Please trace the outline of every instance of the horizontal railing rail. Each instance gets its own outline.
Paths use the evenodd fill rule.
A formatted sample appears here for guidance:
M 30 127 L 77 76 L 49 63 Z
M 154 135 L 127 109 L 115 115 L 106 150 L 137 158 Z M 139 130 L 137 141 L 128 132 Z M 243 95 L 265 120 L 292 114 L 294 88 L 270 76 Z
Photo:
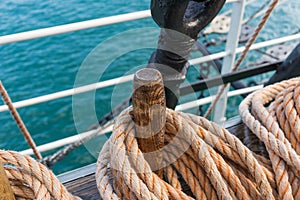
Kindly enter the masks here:
M 223 84 L 223 82 L 214 79 L 224 79 L 224 82 L 235 81 L 243 79 L 243 78 L 253 76 L 259 74 L 265 73 L 276 69 L 276 67 L 282 62 L 278 62 L 270 65 L 264 65 L 254 68 L 242 70 L 238 72 L 231 74 L 226 74 L 221 77 L 218 77 L 207 80 L 200 81 L 195 84 L 196 90 L 200 90 L 204 89 L 209 86 L 210 87 L 214 87 Z M 72 136 L 68 137 L 39 146 L 36 148 L 41 152 L 45 152 L 56 149 L 63 146 L 68 145 L 88 137 L 92 135 L 102 135 L 111 132 L 113 127 L 114 126 L 110 125 L 102 129 L 100 128 L 92 130 Z M 198 106 L 204 105 L 212 102 L 215 96 L 208 96 L 210 97 L 203 98 L 178 105 L 175 110 L 182 111 L 194 108 Z M 264 85 L 259 85 L 257 86 L 249 87 L 228 92 L 228 97 L 231 97 L 246 94 L 261 89 Z M 190 90 L 191 87 L 195 87 L 193 85 L 181 87 L 181 92 L 185 94 L 189 93 L 185 90 Z M 20 152 L 23 154 L 28 155 L 33 155 L 32 149 L 28 149 Z M 131 74 L 126 79 L 132 79 Z M 213 84 L 209 83 L 213 81 Z M 204 84 L 208 84 L 205 87 Z
M 79 22 L 45 28 L 29 31 L 18 33 L 2 36 L 0 36 L 0 45 L 29 40 L 56 35 L 77 31 L 93 28 L 110 25 L 125 22 L 137 20 L 151 17 L 151 10 L 144 10 L 140 11 L 123 14 L 112 16 L 106 17 L 90 20 Z M 227 0 L 226 3 L 232 3 L 240 0 Z
M 89 136 L 90 135 L 94 135 L 97 131 L 97 135 L 103 135 L 108 133 L 112 131 L 113 125 L 111 125 L 106 128 L 102 130 L 98 128 L 98 129 L 91 130 L 86 132 L 75 135 L 58 140 L 38 146 L 37 149 L 41 153 L 56 149 L 73 143 Z M 175 110 L 182 111 L 187 110 L 192 108 L 210 103 L 215 97 L 216 96 L 212 96 L 208 97 L 178 105 Z M 231 97 L 244 94 L 246 94 L 260 89 L 264 86 L 260 85 L 259 86 L 255 86 L 231 91 L 228 93 L 228 97 Z M 24 155 L 33 155 L 33 153 L 32 149 L 27 149 L 20 152 L 20 153 Z
M 16 108 L 20 108 L 29 106 L 45 102 L 78 94 L 106 87 L 113 86 L 119 84 L 128 82 L 133 80 L 133 75 L 129 75 L 120 77 L 88 85 L 76 88 L 74 88 L 41 96 L 12 103 Z M 287 36 L 267 41 L 263 42 L 255 43 L 257 44 L 252 45 L 251 50 L 255 50 L 261 48 L 270 46 L 294 40 L 300 39 L 300 33 L 289 36 Z M 192 65 L 194 65 L 222 58 L 230 54 L 230 52 L 225 52 L 225 51 L 198 58 L 192 59 L 188 62 Z M 0 112 L 8 111 L 7 105 L 2 105 L 0 108 Z M 245 47 L 239 47 L 236 51 L 241 54 Z
M 207 104 L 213 101 L 213 100 L 216 96 L 214 95 L 212 96 L 211 96 L 203 98 L 189 102 L 179 105 L 176 108 L 176 110 L 181 111 L 187 110 L 193 108 L 203 105 Z M 262 86 L 264 85 L 257 85 L 259 86 L 254 86 L 241 89 L 239 89 L 232 91 L 228 92 L 228 97 L 238 96 L 239 95 L 251 93 L 251 92 L 256 91 L 264 87 Z
M 30 31 L 19 33 L 12 34 L 0 37 L 0 45 L 29 40 L 34 39 L 51 36 L 61 34 L 77 31 L 104 26 L 123 22 L 136 20 L 151 17 L 151 15 L 150 10 L 145 10 L 143 11 L 133 12 L 131 13 L 112 16 L 80 22 L 73 23 L 46 28 Z

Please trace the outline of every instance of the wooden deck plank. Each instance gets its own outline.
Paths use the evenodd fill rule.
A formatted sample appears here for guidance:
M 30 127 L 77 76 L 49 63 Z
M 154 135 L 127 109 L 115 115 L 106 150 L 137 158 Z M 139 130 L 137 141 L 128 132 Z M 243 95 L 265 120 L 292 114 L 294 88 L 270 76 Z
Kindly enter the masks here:
M 60 175 L 59 178 L 71 193 L 80 197 L 84 200 L 97 200 L 101 199 L 98 191 L 96 186 L 95 173 L 96 166 L 94 164 Z M 246 143 L 246 146 L 255 152 L 261 155 L 265 155 L 265 149 L 263 145 L 259 143 L 259 142 L 255 135 L 251 133 L 251 131 L 241 122 L 240 118 L 234 118 L 225 123 L 224 127 L 239 138 L 240 138 L 242 142 Z
M 101 199 L 98 190 L 96 186 L 95 173 L 88 175 L 72 181 L 68 182 L 64 184 L 67 188 L 69 192 L 70 192 L 74 195 L 76 195 L 80 197 L 84 200 L 97 200 Z

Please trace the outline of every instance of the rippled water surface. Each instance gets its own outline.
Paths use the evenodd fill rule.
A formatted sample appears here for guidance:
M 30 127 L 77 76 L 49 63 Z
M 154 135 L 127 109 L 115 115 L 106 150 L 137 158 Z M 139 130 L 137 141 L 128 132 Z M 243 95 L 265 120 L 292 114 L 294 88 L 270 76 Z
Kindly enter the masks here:
M 90 83 L 93 79 L 104 80 L 132 73 L 145 65 L 156 44 L 157 37 L 159 30 L 151 18 L 145 19 L 70 33 L 0 46 L 0 78 L 5 86 L 13 101 L 18 101 L 73 88 L 74 84 L 81 85 Z M 110 1 L 98 0 L 68 0 L 64 1 L 52 0 L 41 1 L 33 0 L 5 0 L 0 2 L 0 36 L 42 28 L 87 20 L 97 18 L 136 11 L 144 10 L 149 8 L 149 1 L 144 0 L 138 1 L 131 0 L 127 1 L 115 0 Z M 18 109 L 27 127 L 38 145 L 82 132 L 93 124 L 93 118 L 85 108 L 90 107 L 97 113 L 98 118 L 109 111 L 111 107 L 129 96 L 131 89 L 131 84 L 126 84 L 116 88 L 111 87 L 102 89 L 96 92 L 77 96 L 75 102 L 72 97 L 68 97 Z M 259 37 L 258 41 L 284 36 L 298 31 L 300 4 L 298 0 L 292 0 L 282 4 L 276 9 L 271 18 Z M 108 136 L 101 136 L 86 146 L 81 147 L 74 151 L 64 160 L 54 166 L 54 172 L 59 173 L 94 162 L 96 158 L 89 151 L 98 152 Z M 1 112 L 0 117 L 0 148 L 20 151 L 29 148 L 8 112 Z M 230 99 L 229 106 L 229 117 L 237 114 L 236 107 L 241 98 Z M 250 16 L 263 2 L 258 1 L 252 4 L 246 8 L 246 15 Z M 250 53 L 246 62 L 254 62 L 260 58 L 262 54 Z M 224 45 L 218 47 L 210 47 L 211 52 L 221 51 Z M 95 106 L 91 105 L 91 101 L 87 99 L 90 95 L 95 95 Z M 189 73 L 189 81 L 197 79 L 196 73 Z M 266 76 L 255 77 L 258 82 L 268 77 Z M 259 20 L 255 19 L 249 23 L 255 26 Z M 74 118 L 74 105 L 78 112 Z M 227 4 L 225 9 L 231 8 Z M 80 69 L 85 69 L 81 74 Z

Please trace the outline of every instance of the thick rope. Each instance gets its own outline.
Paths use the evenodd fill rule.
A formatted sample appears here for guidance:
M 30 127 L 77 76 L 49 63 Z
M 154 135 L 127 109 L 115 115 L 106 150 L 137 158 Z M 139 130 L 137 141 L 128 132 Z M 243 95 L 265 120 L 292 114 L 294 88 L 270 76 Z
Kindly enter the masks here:
M 0 150 L 0 160 L 4 163 L 5 169 L 15 195 L 16 199 L 49 200 L 79 200 L 80 198 L 71 195 L 66 189 L 59 181 L 54 174 L 43 165 L 37 162 L 32 158 L 28 156 L 23 156 L 16 152 Z
M 300 139 L 300 77 L 288 80 L 267 87 L 248 96 L 240 105 L 240 113 L 244 122 L 251 130 L 266 146 L 271 162 L 280 199 L 300 199 Z
M 240 140 L 224 129 L 204 118 L 167 109 L 166 114 L 166 122 L 165 145 L 162 150 L 163 154 L 164 162 L 162 167 L 164 172 L 164 179 L 160 179 L 151 169 L 138 146 L 135 136 L 135 126 L 130 115 L 132 108 L 129 108 L 120 114 L 116 121 L 113 132 L 109 140 L 105 144 L 99 155 L 97 163 L 96 178 L 98 190 L 104 200 L 109 199 L 227 199 L 251 199 L 254 197 L 257 199 L 278 199 L 276 185 L 274 182 L 274 175 L 269 169 L 268 162 L 263 158 L 254 154 L 242 144 Z M 182 190 L 187 187 L 191 189 L 189 195 Z
M 270 16 L 272 12 L 275 8 L 279 0 L 273 0 L 271 4 L 269 6 L 265 14 L 259 23 L 259 25 L 258 25 L 250 39 L 248 40 L 246 45 L 245 48 L 242 53 L 239 57 L 231 71 L 232 72 L 238 71 L 237 70 L 247 54 L 250 48 L 255 41 L 258 35 L 264 26 Z M 218 101 L 229 84 L 224 84 L 219 90 L 216 96 L 216 97 L 210 105 L 204 116 L 207 119 L 216 105 Z

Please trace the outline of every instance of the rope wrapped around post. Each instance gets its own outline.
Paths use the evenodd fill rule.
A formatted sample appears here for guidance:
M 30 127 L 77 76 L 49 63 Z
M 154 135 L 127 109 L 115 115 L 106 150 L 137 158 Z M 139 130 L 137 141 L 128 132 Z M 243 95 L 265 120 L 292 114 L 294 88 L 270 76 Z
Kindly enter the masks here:
M 39 163 L 32 158 L 28 156 L 24 156 L 16 152 L 0 150 L 0 162 L 4 163 L 4 167 L 11 186 L 16 200 L 26 199 L 31 200 L 80 200 L 80 198 L 75 196 L 71 195 L 66 189 L 59 181 L 54 174 L 43 165 Z
M 131 107 L 123 111 L 116 120 L 113 133 L 102 149 L 97 162 L 96 179 L 98 189 L 103 199 L 189 199 L 277 199 L 276 185 L 274 181 L 274 176 L 270 171 L 266 159 L 253 153 L 243 145 L 241 141 L 226 130 L 202 117 L 166 109 L 165 113 L 166 119 L 164 135 L 164 146 L 159 149 L 162 154 L 162 162 L 159 164 L 163 174 L 160 178 L 152 169 L 139 146 L 136 136 L 136 124 L 132 118 L 133 108 Z
M 240 105 L 240 113 L 244 122 L 250 129 L 265 145 L 271 162 L 272 171 L 275 175 L 276 187 L 279 195 L 279 199 L 300 199 L 300 118 L 300 77 L 299 77 L 268 86 L 248 96 Z

